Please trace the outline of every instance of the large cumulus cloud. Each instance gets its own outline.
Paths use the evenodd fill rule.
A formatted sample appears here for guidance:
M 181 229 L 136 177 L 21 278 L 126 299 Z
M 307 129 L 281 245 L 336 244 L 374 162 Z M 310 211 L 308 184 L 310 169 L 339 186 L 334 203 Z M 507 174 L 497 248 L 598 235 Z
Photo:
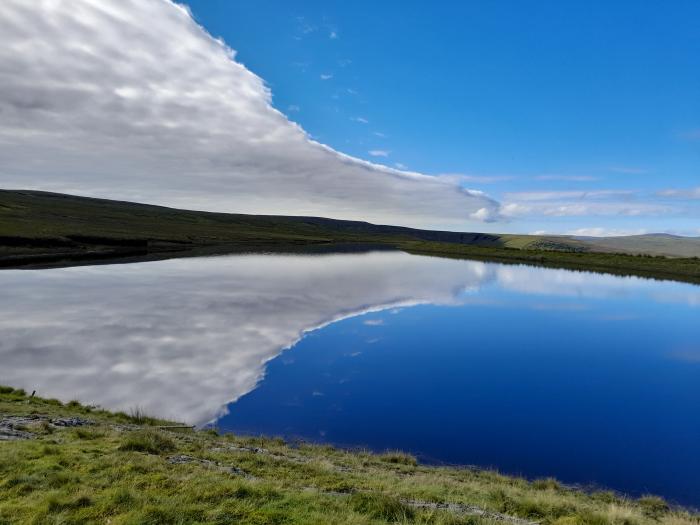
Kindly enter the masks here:
M 464 189 L 458 179 L 409 173 L 351 158 L 314 141 L 299 127 L 271 106 L 271 95 L 263 80 L 235 60 L 235 52 L 200 28 L 186 8 L 165 0 L 5 0 L 0 8 L 0 187 L 31 188 L 144 201 L 167 205 L 219 211 L 315 215 L 434 227 L 463 227 L 471 220 L 489 220 L 496 216 L 498 204 L 481 193 Z

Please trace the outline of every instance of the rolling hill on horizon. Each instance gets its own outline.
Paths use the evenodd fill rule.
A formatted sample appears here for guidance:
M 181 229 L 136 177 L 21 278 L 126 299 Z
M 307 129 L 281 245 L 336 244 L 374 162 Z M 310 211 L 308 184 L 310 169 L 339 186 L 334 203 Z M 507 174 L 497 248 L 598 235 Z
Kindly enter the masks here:
M 502 234 L 430 230 L 320 217 L 219 213 L 177 209 L 154 205 L 31 190 L 0 190 L 0 245 L 7 247 L 69 247 L 79 242 L 98 244 L 103 241 L 111 245 L 132 242 L 136 244 L 146 242 L 168 244 L 211 244 L 235 242 L 346 242 L 369 241 L 382 242 L 391 239 L 417 240 L 505 248 L 564 251 L 622 253 L 690 257 L 700 256 L 700 237 L 686 237 L 661 233 L 625 236 L 598 237 L 567 235 Z
M 405 227 L 316 217 L 231 214 L 184 210 L 144 204 L 30 190 L 0 190 L 0 267 L 23 268 L 118 262 L 247 252 L 292 251 L 296 252 L 350 250 L 397 249 L 416 254 L 542 265 L 554 267 L 700 282 L 700 239 L 656 234 L 626 237 L 592 238 L 557 235 L 527 235 L 423 230 Z

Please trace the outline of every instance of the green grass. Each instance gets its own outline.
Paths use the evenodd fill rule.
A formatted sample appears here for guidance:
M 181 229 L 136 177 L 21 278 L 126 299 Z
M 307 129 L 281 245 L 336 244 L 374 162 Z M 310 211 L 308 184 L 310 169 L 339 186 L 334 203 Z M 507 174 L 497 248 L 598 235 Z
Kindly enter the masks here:
M 661 256 L 636 255 L 613 253 L 585 252 L 575 252 L 487 247 L 420 241 L 407 241 L 396 244 L 403 250 L 410 253 L 462 259 L 470 259 L 529 265 L 613 274 L 623 276 L 634 276 L 679 281 L 700 284 L 700 259 L 696 257 L 692 258 L 670 258 Z
M 78 417 L 92 421 L 92 425 L 70 428 L 52 427 L 46 418 L 26 426 L 36 437 L 28 440 L 0 442 L 0 524 L 71 524 L 75 523 L 152 524 L 219 523 L 256 524 L 382 524 L 386 523 L 467 524 L 495 523 L 495 513 L 556 525 L 700 525 L 700 516 L 671 506 L 654 495 L 635 500 L 608 492 L 588 493 L 568 488 L 552 479 L 531 481 L 482 470 L 423 466 L 409 455 L 393 451 L 378 455 L 304 444 L 289 446 L 279 439 L 238 437 L 184 429 L 174 430 L 159 428 L 174 423 L 107 412 L 98 408 L 47 400 L 5 387 L 0 387 L 0 420 L 9 416 Z

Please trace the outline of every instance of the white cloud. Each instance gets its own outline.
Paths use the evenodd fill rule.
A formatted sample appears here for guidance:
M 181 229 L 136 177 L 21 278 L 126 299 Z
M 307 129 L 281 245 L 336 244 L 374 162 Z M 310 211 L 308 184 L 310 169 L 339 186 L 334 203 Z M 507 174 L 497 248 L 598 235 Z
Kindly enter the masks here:
M 333 78 L 333 74 L 329 74 L 330 73 L 326 74 L 321 74 L 320 77 L 321 80 L 328 80 Z
M 336 39 L 339 37 L 337 31 L 332 30 L 331 32 L 330 30 L 329 37 L 331 39 Z
M 452 175 L 459 178 L 463 181 L 468 182 L 472 182 L 482 184 L 491 184 L 495 183 L 508 181 L 513 180 L 516 176 L 504 175 L 468 175 L 456 174 Z
M 393 164 L 395 167 L 401 170 L 405 170 L 409 168 L 404 164 L 399 162 L 397 162 Z
M 309 22 L 304 16 L 300 16 L 296 18 L 297 22 L 297 30 L 301 35 L 307 35 L 316 31 L 317 27 Z
M 356 122 L 364 124 L 368 124 L 369 122 L 366 118 L 360 117 L 351 117 L 350 120 Z
M 593 227 L 589 228 L 583 228 L 567 231 L 564 235 L 569 235 L 589 237 L 614 237 L 636 235 L 641 235 L 649 233 L 649 231 L 645 229 L 612 229 L 601 227 Z
M 504 202 L 501 207 L 500 212 L 504 217 L 541 216 L 550 217 L 585 216 L 611 216 L 615 215 L 631 217 L 656 215 L 674 212 L 675 208 L 649 203 L 628 203 L 624 202 L 586 203 L 569 202 L 557 203 L 534 203 Z
M 505 217 L 539 216 L 552 217 L 579 216 L 647 216 L 678 212 L 676 208 L 645 200 L 640 200 L 641 194 L 635 190 L 584 190 L 580 191 L 535 191 L 507 193 L 504 197 L 504 201 L 501 207 L 501 214 Z
M 387 157 L 390 155 L 390 151 L 385 150 L 381 150 L 375 149 L 376 150 L 372 150 L 368 151 L 369 155 L 376 157 Z
M 580 191 L 541 191 L 519 192 L 508 193 L 504 196 L 508 199 L 522 201 L 547 201 L 563 199 L 587 200 L 614 197 L 633 197 L 638 192 L 635 190 L 582 190 Z
M 470 214 L 470 218 L 480 221 L 485 222 L 489 221 L 494 220 L 493 213 L 492 211 L 486 208 L 482 208 Z
M 676 198 L 681 199 L 693 200 L 700 199 L 700 186 L 695 188 L 681 189 L 668 189 L 660 191 L 657 194 L 662 197 Z
M 583 182 L 596 181 L 600 179 L 594 176 L 572 175 L 563 175 L 549 174 L 547 175 L 540 175 L 535 177 L 534 176 L 535 180 L 548 181 L 562 181 Z
M 495 211 L 499 205 L 482 194 L 465 190 L 454 180 L 405 172 L 353 158 L 314 141 L 299 127 L 271 106 L 271 93 L 265 82 L 235 60 L 235 52 L 200 28 L 185 8 L 164 0 L 74 0 L 68 7 L 62 2 L 5 0 L 0 11 L 0 156 L 0 187 L 50 190 L 216 211 L 329 216 L 426 227 L 464 228 L 469 216 L 483 208 Z M 314 28 L 303 19 L 298 20 L 301 33 Z

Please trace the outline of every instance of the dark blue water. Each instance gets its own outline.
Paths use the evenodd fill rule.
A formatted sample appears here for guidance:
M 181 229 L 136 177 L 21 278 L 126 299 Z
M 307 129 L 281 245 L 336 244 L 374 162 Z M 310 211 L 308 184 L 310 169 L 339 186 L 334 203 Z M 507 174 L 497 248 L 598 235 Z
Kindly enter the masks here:
M 265 434 L 381 450 L 400 449 L 413 452 L 425 461 L 479 465 L 529 477 L 554 476 L 566 482 L 612 487 L 634 495 L 657 493 L 684 504 L 700 505 L 700 322 L 699 309 L 616 288 L 611 282 L 611 293 L 600 297 L 571 296 L 572 289 L 562 286 L 559 294 L 535 295 L 494 286 L 465 296 L 465 305 L 423 306 L 381 312 L 344 320 L 312 333 L 268 365 L 265 379 L 252 391 L 230 406 L 230 414 L 217 421 L 221 429 L 253 434 Z
M 249 255 L 36 271 L 0 271 L 0 383 L 37 391 L 41 396 L 74 399 L 116 410 L 141 409 L 150 414 L 201 425 L 213 422 L 222 429 L 245 433 L 278 435 L 352 447 L 407 450 L 430 462 L 478 465 L 532 478 L 552 475 L 568 483 L 592 484 L 633 494 L 658 493 L 673 501 L 700 507 L 700 286 L 548 269 L 412 256 L 397 252 L 311 256 Z

